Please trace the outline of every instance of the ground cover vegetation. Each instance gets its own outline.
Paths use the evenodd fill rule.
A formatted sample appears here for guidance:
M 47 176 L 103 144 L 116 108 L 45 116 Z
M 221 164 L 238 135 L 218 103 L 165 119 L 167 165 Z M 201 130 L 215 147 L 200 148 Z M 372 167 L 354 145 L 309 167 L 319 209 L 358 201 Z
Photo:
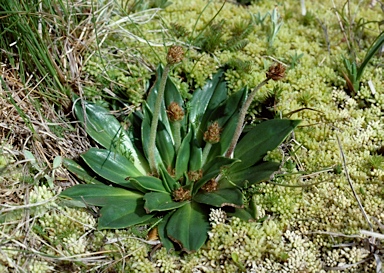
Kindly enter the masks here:
M 383 52 L 383 2 L 373 1 L 197 1 L 186 5 L 184 1 L 44 1 L 6 1 L 0 4 L 1 87 L 0 92 L 0 227 L 0 268 L 2 272 L 331 272 L 343 270 L 349 272 L 381 272 L 384 209 L 384 144 L 383 111 L 384 107 Z M 238 140 L 235 132 L 242 132 Z

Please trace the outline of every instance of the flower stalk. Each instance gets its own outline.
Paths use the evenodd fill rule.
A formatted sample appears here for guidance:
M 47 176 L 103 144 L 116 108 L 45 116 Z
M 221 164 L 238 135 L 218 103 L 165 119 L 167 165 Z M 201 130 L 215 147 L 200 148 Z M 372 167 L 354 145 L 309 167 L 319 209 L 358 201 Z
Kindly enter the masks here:
M 168 75 L 170 70 L 173 65 L 182 61 L 184 54 L 182 47 L 178 46 L 171 46 L 166 57 L 167 63 L 164 69 L 161 79 L 157 97 L 155 102 L 155 106 L 154 106 L 150 132 L 148 153 L 149 161 L 151 172 L 155 175 L 158 173 L 155 156 L 156 144 L 156 137 L 159 118 L 160 115 L 161 105 L 164 95 L 165 87 Z
M 203 139 L 205 140 L 206 144 L 203 150 L 202 159 L 202 164 L 205 164 L 206 160 L 211 149 L 212 145 L 218 143 L 220 140 L 220 136 L 222 129 L 219 125 L 217 121 L 215 121 L 209 126 L 207 130 L 204 134 L 204 138 Z
M 250 94 L 240 110 L 239 120 L 238 121 L 233 138 L 232 139 L 229 147 L 225 155 L 227 157 L 233 157 L 233 153 L 242 132 L 246 115 L 249 108 L 257 92 L 271 79 L 275 81 L 281 80 L 285 75 L 285 68 L 282 64 L 278 63 L 271 66 L 266 74 L 266 78 L 255 87 Z
M 176 152 L 178 151 L 181 144 L 181 138 L 180 134 L 181 128 L 181 121 L 183 120 L 184 116 L 184 112 L 180 105 L 175 102 L 173 102 L 168 106 L 167 110 L 167 114 L 170 121 L 170 125 L 172 129 L 173 133 L 175 150 Z

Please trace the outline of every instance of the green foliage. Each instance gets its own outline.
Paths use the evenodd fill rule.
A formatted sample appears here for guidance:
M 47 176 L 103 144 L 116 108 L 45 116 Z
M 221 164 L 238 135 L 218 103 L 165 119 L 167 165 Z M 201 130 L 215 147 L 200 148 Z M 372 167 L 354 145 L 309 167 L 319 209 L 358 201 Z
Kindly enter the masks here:
M 253 62 L 248 60 L 242 60 L 237 58 L 233 58 L 228 61 L 227 65 L 234 70 L 239 72 L 240 73 L 247 73 L 251 72 L 252 68 Z
M 170 22 L 170 31 L 174 37 L 178 38 L 183 38 L 189 35 L 189 31 L 183 26 L 177 23 L 172 22 L 171 24 Z
M 382 155 L 374 154 L 368 159 L 367 166 L 372 170 L 384 170 L 384 157 Z
M 379 49 L 383 46 L 384 42 L 384 31 L 382 31 L 377 37 L 371 45 L 368 50 L 361 64 L 358 66 L 356 59 L 349 59 L 343 56 L 343 61 L 346 72 L 342 72 L 347 82 L 347 86 L 352 95 L 356 95 L 360 88 L 360 81 L 365 69 L 367 65 L 374 56 Z
M 155 84 L 141 110 L 131 115 L 130 120 L 133 127 L 129 132 L 125 131 L 119 123 L 106 109 L 93 103 L 83 102 L 85 109 L 81 108 L 82 104 L 79 100 L 75 100 L 75 112 L 90 136 L 105 148 L 92 148 L 81 156 L 91 171 L 72 161 L 64 161 L 69 169 L 88 183 L 70 188 L 61 193 L 62 197 L 69 198 L 68 202 L 78 206 L 91 205 L 101 207 L 98 229 L 116 229 L 146 223 L 155 217 L 162 217 L 161 221 L 158 225 L 159 236 L 164 246 L 169 249 L 178 245 L 181 250 L 189 252 L 198 250 L 208 238 L 209 224 L 208 218 L 211 207 L 236 208 L 234 215 L 241 215 L 243 219 L 249 220 L 255 218 L 254 207 L 244 207 L 244 191 L 247 187 L 268 179 L 278 169 L 279 164 L 262 160 L 268 151 L 275 149 L 297 125 L 298 121 L 277 119 L 264 122 L 256 126 L 242 136 L 234 152 L 235 158 L 224 157 L 232 139 L 238 121 L 239 111 L 247 96 L 247 88 L 229 95 L 224 78 L 224 73 L 220 71 L 200 89 L 195 91 L 191 100 L 185 102 L 172 81 L 166 77 L 165 93 L 161 105 L 156 137 L 155 158 L 158 172 L 155 177 L 148 168 L 149 142 L 149 134 L 155 103 L 160 87 L 159 81 Z M 182 119 L 176 121 L 168 106 L 176 102 L 185 113 Z M 159 67 L 158 80 L 164 72 Z M 181 139 L 180 146 L 176 145 L 177 136 Z M 95 176 L 97 182 L 90 184 Z M 175 121 L 180 124 L 174 126 Z
M 271 48 L 273 47 L 273 43 L 283 23 L 280 15 L 277 9 L 278 8 L 274 8 L 270 15 L 270 25 L 268 29 L 267 38 L 269 48 Z
M 291 54 L 287 60 L 287 61 L 290 65 L 290 69 L 294 69 L 299 62 L 299 61 L 304 55 L 304 53 L 297 54 L 299 53 L 295 52 L 294 54 Z
M 310 11 L 307 11 L 305 15 L 300 18 L 300 20 L 304 26 L 309 26 L 315 23 L 316 21 L 316 17 L 314 13 Z
M 229 37 L 225 39 L 226 33 L 225 29 L 227 21 L 221 20 L 220 22 L 212 24 L 200 35 L 200 33 L 195 42 L 196 46 L 200 47 L 204 52 L 212 53 L 216 50 L 228 50 L 232 52 L 242 50 L 248 43 L 247 37 L 251 34 L 254 29 L 254 24 L 252 20 L 246 21 L 243 20 L 235 23 L 234 26 L 229 29 Z
M 56 156 L 53 162 L 53 166 L 51 171 L 46 167 L 41 165 L 30 151 L 24 150 L 24 158 L 30 162 L 33 169 L 33 170 L 30 171 L 37 171 L 37 173 L 34 177 L 35 182 L 39 181 L 40 178 L 44 177 L 46 180 L 50 188 L 53 188 L 55 176 L 55 171 L 61 166 L 62 162 L 62 157 L 60 156 Z
M 263 118 L 272 119 L 275 117 L 276 113 L 276 106 L 279 102 L 281 97 L 282 89 L 278 84 L 273 87 L 273 89 L 266 93 L 266 95 L 257 102 L 258 115 L 257 113 L 256 118 L 265 119 Z

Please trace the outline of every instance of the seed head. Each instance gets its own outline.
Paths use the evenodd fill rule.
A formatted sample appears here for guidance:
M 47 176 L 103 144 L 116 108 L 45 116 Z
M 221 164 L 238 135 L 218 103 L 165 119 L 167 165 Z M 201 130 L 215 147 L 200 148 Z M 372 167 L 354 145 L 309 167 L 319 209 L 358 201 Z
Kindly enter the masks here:
M 185 201 L 187 200 L 191 200 L 191 194 L 190 190 L 187 190 L 181 187 L 174 191 L 173 192 L 173 197 L 174 201 L 179 202 Z
M 168 53 L 166 59 L 168 64 L 175 64 L 181 62 L 184 56 L 184 52 L 182 47 L 174 45 L 169 48 Z
M 220 137 L 221 129 L 217 121 L 215 121 L 209 126 L 207 131 L 204 134 L 204 140 L 209 143 L 214 144 L 219 142 L 220 141 Z
M 187 173 L 188 177 L 191 181 L 196 181 L 202 178 L 203 176 L 203 172 L 201 168 L 200 170 L 194 171 L 190 171 Z
M 173 122 L 176 121 L 181 121 L 184 117 L 184 112 L 180 105 L 175 102 L 173 102 L 168 106 L 167 111 L 167 113 L 169 120 Z
M 277 81 L 283 79 L 285 76 L 285 70 L 286 70 L 285 66 L 280 63 L 275 63 L 275 64 L 271 66 L 266 74 L 267 79 L 271 79 L 275 81 Z
M 212 179 L 209 181 L 201 187 L 201 189 L 207 192 L 211 192 L 216 191 L 218 186 L 218 182 L 214 179 Z

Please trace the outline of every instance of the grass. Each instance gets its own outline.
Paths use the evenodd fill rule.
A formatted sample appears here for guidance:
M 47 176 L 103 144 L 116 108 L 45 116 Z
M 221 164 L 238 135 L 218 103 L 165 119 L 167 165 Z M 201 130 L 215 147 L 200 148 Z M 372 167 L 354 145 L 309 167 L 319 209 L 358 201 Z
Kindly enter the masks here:
M 299 4 L 291 0 L 277 8 L 283 24 L 263 15 L 273 13 L 276 3 L 264 1 L 248 8 L 218 1 L 196 1 L 197 8 L 189 7 L 176 0 L 163 11 L 157 9 L 147 10 L 142 1 L 128 1 L 122 6 L 112 1 L 103 5 L 85 1 L 41 1 L 38 5 L 23 0 L 0 3 L 0 67 L 1 71 L 0 104 L 0 270 L 4 272 L 149 272 L 178 270 L 191 273 L 192 268 L 207 272 L 226 269 L 228 273 L 244 270 L 259 272 L 278 272 L 290 268 L 304 272 L 322 272 L 326 269 L 353 272 L 375 272 L 383 256 L 382 243 L 384 198 L 382 161 L 384 132 L 382 114 L 384 107 L 383 66 L 381 53 L 374 54 L 369 48 L 382 31 L 382 27 L 368 18 L 384 18 L 379 4 L 371 8 L 363 1 L 335 1 L 335 10 L 331 0 L 320 3 L 305 2 L 308 16 L 302 17 Z M 269 84 L 257 94 L 248 114 L 249 121 L 292 113 L 291 118 L 301 118 L 304 126 L 295 131 L 295 142 L 287 143 L 270 154 L 270 158 L 285 158 L 287 163 L 271 183 L 264 183 L 252 189 L 249 197 L 258 209 L 261 223 L 243 223 L 228 218 L 224 223 L 212 221 L 213 228 L 210 241 L 197 255 L 168 255 L 161 249 L 152 249 L 154 240 L 146 239 L 147 225 L 119 231 L 97 231 L 94 215 L 98 209 L 90 207 L 79 210 L 61 206 L 57 196 L 63 188 L 79 183 L 59 163 L 57 158 L 75 158 L 91 146 L 90 141 L 71 113 L 71 95 L 75 94 L 107 106 L 124 121 L 124 115 L 134 107 L 139 107 L 158 63 L 165 60 L 166 46 L 174 43 L 185 45 L 189 50 L 186 60 L 172 72 L 173 79 L 186 97 L 220 66 L 227 65 L 226 75 L 230 89 L 235 91 L 245 84 L 257 83 L 272 60 L 277 60 L 290 67 L 286 80 L 279 85 Z M 359 92 L 351 94 L 341 72 L 342 56 L 349 56 L 353 50 L 354 61 L 370 58 L 361 70 Z M 221 44 L 206 44 L 206 35 L 215 30 L 219 31 Z M 334 166 L 341 166 L 348 171 L 354 189 L 353 193 L 343 173 L 332 171 Z M 236 50 L 231 50 L 229 44 L 232 37 L 240 37 Z M 352 194 L 358 195 L 371 228 Z M 346 162 L 340 157 L 338 139 Z M 368 81 L 374 85 L 376 92 L 371 92 Z M 264 98 L 273 93 L 273 102 Z M 244 18 L 245 24 L 240 24 L 237 18 Z M 296 185 L 312 185 L 298 189 Z M 26 158 L 24 150 L 33 155 Z M 340 27 L 340 22 L 346 27 L 344 32 Z M 50 177 L 56 177 L 50 187 Z M 273 41 L 273 50 L 267 45 Z M 338 20 L 336 11 L 343 16 Z

